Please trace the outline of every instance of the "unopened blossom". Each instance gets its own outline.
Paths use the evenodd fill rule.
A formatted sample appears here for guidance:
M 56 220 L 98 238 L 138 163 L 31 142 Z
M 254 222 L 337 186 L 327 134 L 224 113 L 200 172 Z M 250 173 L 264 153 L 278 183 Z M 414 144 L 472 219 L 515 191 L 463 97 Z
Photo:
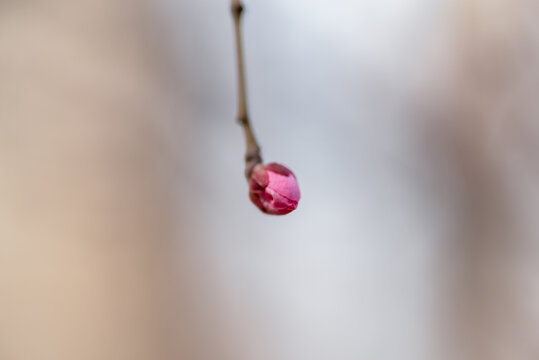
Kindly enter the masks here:
M 271 163 L 266 165 L 259 164 L 255 166 L 250 176 L 249 193 L 251 201 L 264 213 L 275 215 L 282 215 L 290 213 L 297 208 L 300 197 L 300 192 L 298 183 L 296 178 L 292 171 L 282 165 L 275 163 Z

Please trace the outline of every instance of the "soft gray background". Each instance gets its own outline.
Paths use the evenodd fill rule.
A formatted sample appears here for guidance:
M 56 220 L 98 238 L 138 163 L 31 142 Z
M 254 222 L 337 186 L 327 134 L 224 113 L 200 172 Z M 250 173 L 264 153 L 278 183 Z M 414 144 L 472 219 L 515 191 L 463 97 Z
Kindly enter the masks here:
M 212 310 L 225 317 L 221 332 L 237 334 L 235 341 L 251 348 L 245 359 L 428 359 L 426 344 L 433 330 L 432 303 L 439 214 L 428 209 L 443 198 L 427 175 L 417 142 L 422 140 L 410 124 L 414 120 L 405 110 L 412 72 L 417 72 L 423 60 L 414 48 L 422 48 L 443 4 L 431 1 L 405 1 L 358 2 L 346 1 L 249 1 L 244 24 L 249 96 L 252 118 L 267 161 L 284 162 L 297 173 L 303 196 L 297 212 L 285 217 L 265 217 L 248 201 L 242 161 L 244 146 L 241 128 L 234 123 L 236 108 L 236 76 L 232 25 L 227 1 L 180 2 L 163 3 L 173 38 L 170 43 L 182 67 L 182 97 L 192 128 L 190 157 L 195 184 L 187 202 L 196 237 L 207 258 L 210 277 L 220 300 Z M 418 190 L 429 192 L 418 199 Z
M 429 0 L 339 1 L 248 1 L 244 24 L 249 96 L 253 121 L 266 160 L 283 162 L 293 168 L 299 179 L 303 196 L 299 209 L 288 217 L 264 217 L 248 202 L 242 176 L 243 142 L 240 128 L 234 122 L 236 98 L 232 25 L 226 1 L 162 2 L 174 54 L 181 65 L 182 92 L 193 133 L 190 156 L 194 182 L 188 207 L 192 222 L 220 301 L 213 310 L 223 318 L 222 332 L 236 335 L 239 344 L 250 344 L 247 359 L 431 359 L 469 351 L 475 359 L 536 354 L 537 321 L 517 320 L 518 336 L 495 329 L 515 320 L 514 310 L 527 320 L 534 312 L 536 265 L 515 271 L 511 262 L 532 264 L 518 255 L 510 261 L 505 243 L 520 238 L 537 249 L 535 229 L 528 236 L 522 226 L 509 236 L 505 231 L 516 216 L 533 213 L 533 200 L 527 196 L 538 193 L 530 172 L 515 174 L 505 153 L 537 153 L 531 148 L 518 149 L 519 135 L 507 137 L 506 132 L 523 133 L 518 128 L 536 129 L 528 134 L 537 140 L 537 121 L 532 99 L 514 97 L 526 92 L 526 78 L 538 75 L 532 58 L 519 54 L 519 45 L 537 50 L 533 16 L 525 15 L 534 8 L 533 3 Z M 499 294 L 514 290 L 514 276 L 526 280 L 521 290 L 529 306 L 497 304 Z M 508 278 L 482 289 L 481 282 L 492 283 L 498 268 Z M 501 208 L 503 222 L 488 213 L 490 208 Z M 531 166 L 529 156 L 519 167 Z M 491 193 L 475 196 L 491 186 Z M 516 106 L 529 109 L 516 114 Z

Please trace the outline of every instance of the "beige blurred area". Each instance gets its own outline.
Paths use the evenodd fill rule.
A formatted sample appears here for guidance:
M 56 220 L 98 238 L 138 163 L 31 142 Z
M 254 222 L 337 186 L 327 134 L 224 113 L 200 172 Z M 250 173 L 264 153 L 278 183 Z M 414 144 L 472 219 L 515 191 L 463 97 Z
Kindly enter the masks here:
M 170 306 L 174 294 L 170 255 L 178 220 L 175 186 L 178 160 L 168 139 L 163 98 L 162 50 L 152 39 L 149 3 L 142 1 L 9 1 L 0 3 L 0 203 L 0 359 L 165 359 L 170 358 L 174 311 Z M 178 122 L 174 130 L 180 143 L 182 134 Z
M 303 198 L 297 211 L 285 217 L 266 217 L 248 202 L 242 166 L 243 147 L 241 129 L 234 122 L 236 98 L 232 24 L 227 0 L 176 1 L 172 0 L 38 0 L 0 2 L 0 360 L 164 360 L 169 359 L 202 360 L 434 360 L 530 360 L 539 358 L 539 101 L 539 6 L 532 0 L 420 0 L 248 1 L 244 26 L 249 95 L 255 131 L 261 140 L 265 160 L 289 164 L 299 178 Z

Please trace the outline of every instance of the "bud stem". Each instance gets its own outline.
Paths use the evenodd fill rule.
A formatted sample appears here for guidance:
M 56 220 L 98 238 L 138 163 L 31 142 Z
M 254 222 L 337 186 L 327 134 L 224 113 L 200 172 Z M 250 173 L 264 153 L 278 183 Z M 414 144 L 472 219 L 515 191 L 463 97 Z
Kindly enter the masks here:
M 246 141 L 246 152 L 245 157 L 246 167 L 245 174 L 248 180 L 249 179 L 253 168 L 258 164 L 262 163 L 262 159 L 259 146 L 252 130 L 248 113 L 246 87 L 246 82 L 241 25 L 241 18 L 244 8 L 240 0 L 231 0 L 231 8 L 234 22 L 236 41 L 236 46 L 238 70 L 238 121 L 244 130 Z

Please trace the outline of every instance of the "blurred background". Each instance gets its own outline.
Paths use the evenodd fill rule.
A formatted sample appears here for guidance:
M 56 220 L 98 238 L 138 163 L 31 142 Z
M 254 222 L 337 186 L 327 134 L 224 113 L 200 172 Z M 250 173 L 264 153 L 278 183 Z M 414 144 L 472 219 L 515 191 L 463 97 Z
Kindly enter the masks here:
M 289 165 L 298 177 L 303 197 L 296 212 L 283 217 L 264 216 L 249 200 L 243 172 L 244 138 L 236 119 L 236 74 L 233 29 L 228 0 L 113 0 L 0 1 L 0 360 L 126 359 L 247 360 L 539 359 L 539 102 L 539 4 L 532 0 L 422 0 L 246 1 L 244 28 L 249 102 L 253 125 L 266 160 Z

